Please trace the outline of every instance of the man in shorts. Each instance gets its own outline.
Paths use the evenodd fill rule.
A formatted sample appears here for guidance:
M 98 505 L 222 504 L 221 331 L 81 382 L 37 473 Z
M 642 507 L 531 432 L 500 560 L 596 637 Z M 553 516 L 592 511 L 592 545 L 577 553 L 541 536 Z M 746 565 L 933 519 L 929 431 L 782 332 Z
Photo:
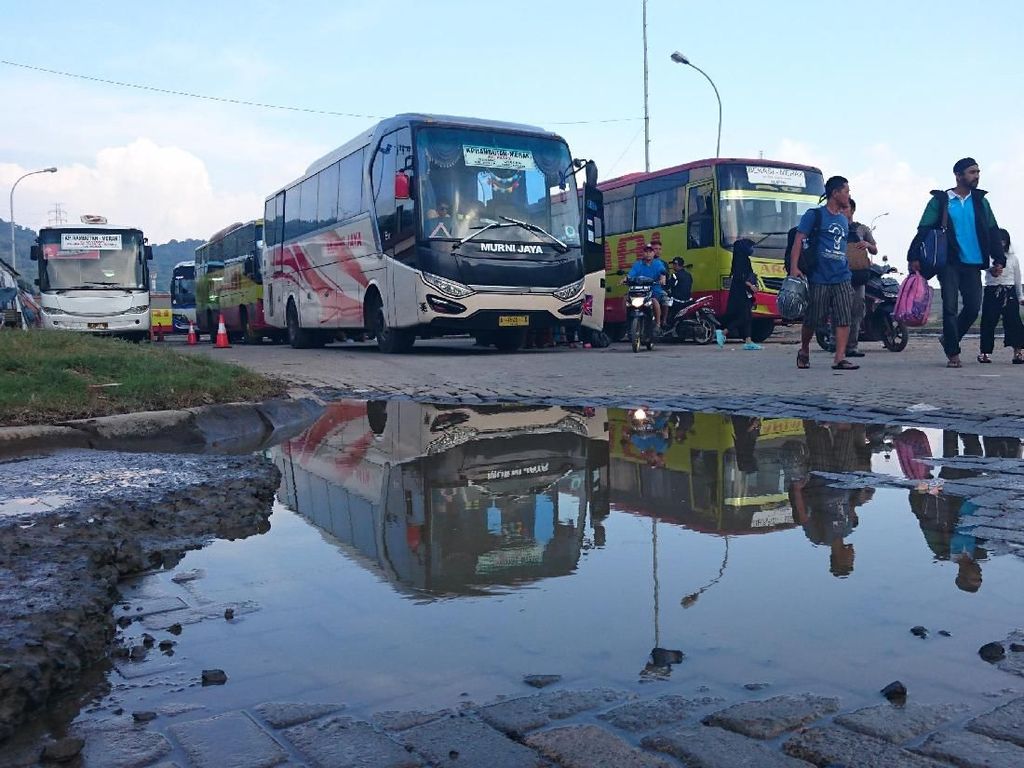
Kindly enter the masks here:
M 819 208 L 806 211 L 800 220 L 790 257 L 790 274 L 796 277 L 806 277 L 809 285 L 809 305 L 802 328 L 801 347 L 797 355 L 797 367 L 803 369 L 809 368 L 809 345 L 819 326 L 827 320 L 831 321 L 836 340 L 835 356 L 832 368 L 838 370 L 857 370 L 859 366 L 845 359 L 855 295 L 851 284 L 852 276 L 847 259 L 846 250 L 849 233 L 849 220 L 842 210 L 849 205 L 849 185 L 846 178 L 834 176 L 827 180 L 822 198 L 825 204 Z M 813 265 L 809 274 L 805 275 L 800 266 L 800 256 L 806 239 L 808 243 L 809 262 Z

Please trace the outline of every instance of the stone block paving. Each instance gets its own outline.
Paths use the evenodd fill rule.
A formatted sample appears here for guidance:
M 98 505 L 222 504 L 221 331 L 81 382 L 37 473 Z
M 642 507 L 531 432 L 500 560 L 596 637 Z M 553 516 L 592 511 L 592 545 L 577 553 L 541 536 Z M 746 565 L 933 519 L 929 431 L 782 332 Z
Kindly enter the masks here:
M 289 766 L 312 768 L 705 768 L 797 768 L 808 765 L 853 768 L 1021 768 L 1024 764 L 1024 696 L 971 718 L 962 705 L 937 706 L 911 702 L 904 707 L 882 704 L 839 714 L 840 700 L 811 694 L 778 696 L 738 703 L 700 717 L 701 713 L 722 703 L 710 697 L 691 698 L 669 695 L 640 699 L 624 690 L 555 690 L 456 712 L 380 712 L 367 721 L 345 715 L 338 704 L 269 702 L 252 708 L 173 724 L 157 733 L 161 721 L 119 728 L 111 725 L 76 726 L 76 736 L 84 742 L 80 764 L 88 768 L 267 768 Z M 0 760 L 0 766 L 31 765 Z

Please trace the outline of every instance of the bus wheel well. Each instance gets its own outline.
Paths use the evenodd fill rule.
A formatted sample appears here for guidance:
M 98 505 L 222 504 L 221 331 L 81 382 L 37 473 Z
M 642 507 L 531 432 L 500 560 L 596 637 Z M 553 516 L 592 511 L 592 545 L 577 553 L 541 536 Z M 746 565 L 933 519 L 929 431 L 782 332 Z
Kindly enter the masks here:
M 383 301 L 380 293 L 376 286 L 371 286 L 366 292 L 363 304 L 363 310 L 364 326 L 367 331 L 371 331 L 375 330 L 377 323 L 377 312 L 383 306 Z

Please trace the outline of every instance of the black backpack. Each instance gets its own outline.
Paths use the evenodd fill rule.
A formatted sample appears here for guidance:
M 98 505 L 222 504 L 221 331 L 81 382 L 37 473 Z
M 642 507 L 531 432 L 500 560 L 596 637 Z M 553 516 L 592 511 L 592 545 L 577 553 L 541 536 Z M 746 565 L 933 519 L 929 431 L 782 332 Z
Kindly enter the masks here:
M 817 244 L 822 218 L 820 205 L 812 209 L 814 213 L 811 232 L 804 238 L 801 253 L 798 259 L 798 268 L 806 276 L 812 274 L 817 267 L 818 261 Z M 792 227 L 788 233 L 786 257 L 788 263 L 798 231 L 798 227 Z

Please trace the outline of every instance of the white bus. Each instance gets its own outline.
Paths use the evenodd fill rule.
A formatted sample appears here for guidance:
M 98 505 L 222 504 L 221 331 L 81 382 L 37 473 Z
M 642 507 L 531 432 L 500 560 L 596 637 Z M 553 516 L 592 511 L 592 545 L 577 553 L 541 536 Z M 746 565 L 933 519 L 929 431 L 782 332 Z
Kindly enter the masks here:
M 139 228 L 108 225 L 102 217 L 82 217 L 83 223 L 42 228 L 30 256 L 37 263 L 42 327 L 118 336 L 140 340 L 148 336 L 150 329 L 150 283 L 148 263 L 152 258 L 152 250 Z
M 563 138 L 531 126 L 475 119 L 406 114 L 387 119 L 312 164 L 303 176 L 267 198 L 265 210 L 264 277 L 264 315 L 269 326 L 286 329 L 292 347 L 321 346 L 346 330 L 373 333 L 382 352 L 405 352 L 418 338 L 467 333 L 507 351 L 521 347 L 528 330 L 576 325 L 599 330 L 603 322 L 603 252 L 602 211 L 593 162 L 574 161 Z M 576 173 L 586 168 L 584 195 L 579 196 Z

